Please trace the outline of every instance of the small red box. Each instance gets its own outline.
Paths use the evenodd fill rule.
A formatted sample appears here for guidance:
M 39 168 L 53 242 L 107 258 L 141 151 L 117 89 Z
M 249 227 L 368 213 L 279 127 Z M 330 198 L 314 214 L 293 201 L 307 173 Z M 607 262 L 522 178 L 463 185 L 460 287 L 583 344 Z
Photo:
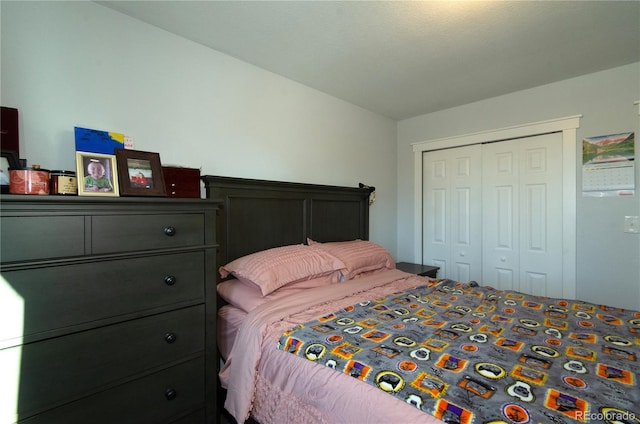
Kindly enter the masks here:
M 200 170 L 198 169 L 178 167 L 168 167 L 162 166 L 165 184 L 167 197 L 182 198 L 201 198 L 200 181 Z

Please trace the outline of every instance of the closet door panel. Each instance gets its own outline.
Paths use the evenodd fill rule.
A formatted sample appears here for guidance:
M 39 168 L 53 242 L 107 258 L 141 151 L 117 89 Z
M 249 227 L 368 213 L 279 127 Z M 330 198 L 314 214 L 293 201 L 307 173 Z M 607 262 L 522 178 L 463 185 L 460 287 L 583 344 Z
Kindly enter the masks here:
M 454 273 L 456 276 L 456 281 L 468 282 L 473 280 L 476 281 L 478 280 L 476 278 L 472 277 L 472 273 L 471 266 L 467 263 L 462 262 L 458 260 L 455 264 Z
M 487 285 L 498 288 L 504 290 L 517 290 L 517 285 L 514 279 L 514 271 L 510 269 L 495 267 L 492 271 L 491 279 L 483 282 L 483 285 Z
M 452 201 L 451 210 L 452 221 L 451 225 L 452 229 L 451 260 L 454 265 L 452 278 L 458 281 L 467 282 L 473 280 L 478 281 L 481 277 L 482 256 L 481 247 L 482 222 L 481 209 L 481 183 L 482 177 L 481 158 L 481 146 L 475 145 L 449 150 L 452 166 L 454 171 L 451 180 Z
M 481 177 L 480 146 L 470 146 L 455 149 L 426 152 L 423 157 L 424 180 L 423 209 L 425 217 L 423 239 L 423 263 L 440 267 L 439 275 L 459 281 L 479 280 L 481 276 L 481 195 Z
M 517 147 L 513 141 L 507 141 L 482 145 L 482 158 L 483 186 L 482 194 L 483 226 L 483 282 L 500 289 L 516 289 L 519 272 L 519 223 L 518 209 L 520 193 L 519 188 L 519 158 Z
M 470 222 L 472 206 L 470 202 L 471 193 L 469 188 L 457 188 L 455 192 L 455 201 L 457 205 L 454 226 L 455 233 L 454 234 L 454 240 L 457 245 L 462 246 L 470 246 L 472 241 L 471 239 L 470 226 Z
M 443 189 L 435 189 L 432 194 L 433 195 L 432 199 L 433 207 L 432 211 L 433 215 L 433 242 L 435 243 L 446 244 L 448 240 L 447 233 L 447 192 Z
M 519 290 L 530 294 L 542 296 L 546 296 L 550 289 L 548 282 L 548 275 L 545 273 L 528 272 L 524 271 L 525 277 L 522 281 L 520 285 Z
M 526 251 L 531 252 L 545 252 L 547 249 L 547 216 L 546 212 L 547 206 L 547 187 L 543 184 L 534 184 L 525 186 L 524 204 L 524 221 L 528 227 L 523 230 L 524 235 L 523 244 Z
M 501 289 L 512 289 L 547 296 L 561 297 L 561 284 L 551 284 L 550 281 L 562 281 L 562 139 L 560 134 L 548 134 L 538 136 L 483 145 L 483 214 L 484 218 L 483 251 L 483 279 L 485 284 L 494 285 Z
M 457 281 L 462 281 L 466 282 L 472 280 L 473 264 L 474 257 L 472 251 L 473 247 L 471 229 L 471 216 L 472 205 L 470 204 L 471 190 L 469 187 L 457 187 L 453 194 L 452 223 L 452 261 L 454 266 L 453 273 Z
M 423 264 L 439 266 L 441 275 L 446 275 L 449 262 L 449 231 L 448 226 L 449 218 L 448 214 L 449 208 L 448 177 L 449 171 L 446 156 L 438 152 L 432 152 L 423 155 L 424 183 L 423 208 L 425 220 L 423 228 Z
M 535 294 L 554 297 L 562 297 L 562 235 L 563 231 L 562 222 L 562 138 L 561 134 L 546 134 L 528 138 L 520 143 L 521 158 L 520 189 L 522 193 L 520 207 L 521 224 L 520 229 L 520 290 Z
M 513 252 L 516 242 L 514 231 L 514 226 L 516 225 L 514 213 L 514 199 L 518 197 L 513 186 L 494 186 L 495 201 L 495 205 L 492 212 L 494 219 L 491 227 L 496 229 L 494 248 L 504 252 L 505 251 Z

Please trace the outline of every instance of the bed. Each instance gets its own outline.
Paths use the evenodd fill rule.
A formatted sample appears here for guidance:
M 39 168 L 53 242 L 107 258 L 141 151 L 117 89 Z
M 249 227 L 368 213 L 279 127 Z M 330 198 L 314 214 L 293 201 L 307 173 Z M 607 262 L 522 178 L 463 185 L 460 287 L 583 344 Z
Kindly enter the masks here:
M 231 302 L 221 307 L 218 316 L 219 347 L 225 363 L 219 375 L 227 394 L 224 406 L 239 423 L 250 417 L 262 424 L 288 422 L 366 423 L 413 422 L 497 423 L 502 422 L 607 422 L 640 423 L 640 391 L 638 387 L 640 343 L 640 313 L 565 299 L 553 299 L 408 274 L 394 268 L 393 260 L 383 248 L 368 241 L 368 202 L 371 190 L 212 177 L 204 177 L 208 196 L 224 199 L 220 231 L 225 244 L 218 259 L 228 279 L 218 285 L 220 295 Z M 294 250 L 295 265 L 273 266 L 274 262 L 290 256 Z

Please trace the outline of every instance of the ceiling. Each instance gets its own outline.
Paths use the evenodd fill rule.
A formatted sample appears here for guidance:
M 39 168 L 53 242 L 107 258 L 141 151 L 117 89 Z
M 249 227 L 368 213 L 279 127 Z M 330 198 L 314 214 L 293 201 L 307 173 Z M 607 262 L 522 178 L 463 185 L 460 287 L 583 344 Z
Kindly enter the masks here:
M 508 93 L 640 61 L 640 1 L 202 1 L 97 1 L 102 5 L 369 110 L 396 120 L 400 120 Z

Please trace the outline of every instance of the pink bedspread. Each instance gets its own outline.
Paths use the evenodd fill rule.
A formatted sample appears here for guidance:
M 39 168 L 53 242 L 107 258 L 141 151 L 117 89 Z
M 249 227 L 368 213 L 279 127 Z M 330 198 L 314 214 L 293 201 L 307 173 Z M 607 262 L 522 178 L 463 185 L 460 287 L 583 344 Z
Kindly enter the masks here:
M 262 424 L 289 422 L 366 423 L 388 423 L 392 422 L 415 423 L 440 423 L 441 421 L 395 398 L 379 389 L 348 376 L 280 350 L 276 349 L 277 341 L 283 332 L 296 325 L 357 302 L 383 296 L 393 292 L 423 284 L 426 278 L 396 270 L 388 270 L 368 277 L 339 284 L 315 288 L 264 304 L 252 311 L 239 329 L 234 346 L 220 375 L 223 387 L 228 390 L 225 408 L 242 424 L 251 414 Z
M 223 360 L 226 360 L 230 353 L 238 330 L 247 315 L 247 313 L 231 305 L 225 305 L 218 310 L 218 314 L 216 322 L 217 328 L 216 334 L 219 351 Z

